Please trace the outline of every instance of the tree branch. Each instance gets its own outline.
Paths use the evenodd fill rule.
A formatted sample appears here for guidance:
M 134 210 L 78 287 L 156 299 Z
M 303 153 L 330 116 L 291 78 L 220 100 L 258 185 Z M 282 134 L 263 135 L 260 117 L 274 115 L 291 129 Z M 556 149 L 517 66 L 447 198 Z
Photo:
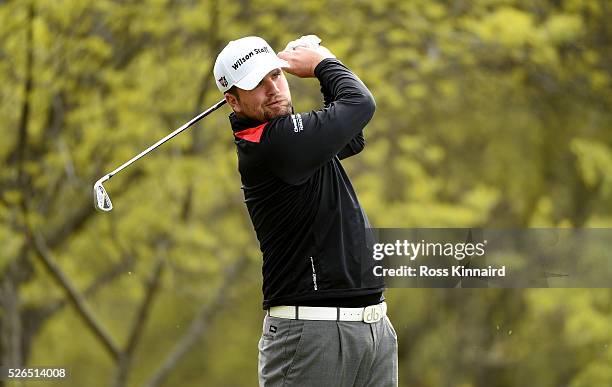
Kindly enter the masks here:
M 120 387 L 125 386 L 128 377 L 129 371 L 132 361 L 133 353 L 144 329 L 144 326 L 149 314 L 154 297 L 159 286 L 162 271 L 165 266 L 165 261 L 163 257 L 160 257 L 157 262 L 152 275 L 148 282 L 148 285 L 145 297 L 133 323 L 128 339 L 127 344 L 119 359 L 118 369 L 116 377 L 115 386 Z
M 21 112 L 18 125 L 18 138 L 16 152 L 15 156 L 17 164 L 18 173 L 17 180 L 18 185 L 24 186 L 24 178 L 23 163 L 26 157 L 26 152 L 29 118 L 31 109 L 30 98 L 33 87 L 33 35 L 32 28 L 34 16 L 34 6 L 31 2 L 28 7 L 28 17 L 27 15 L 28 26 L 26 33 L 25 51 L 26 51 L 25 71 L 24 98 L 21 108 Z
M 14 260 L 7 270 L 9 273 L 0 284 L 0 305 L 3 311 L 0 315 L 1 327 L 0 347 L 2 348 L 2 356 L 1 360 L 3 365 L 11 367 L 18 367 L 22 365 L 22 348 L 21 344 L 22 330 L 22 321 L 19 314 L 20 304 L 20 299 L 16 282 L 10 272 L 16 269 L 16 263 Z
M 96 212 L 93 203 L 93 199 L 89 198 L 81 201 L 78 205 L 78 209 L 71 213 L 62 224 L 53 231 L 48 233 L 47 244 L 50 249 L 54 249 L 60 245 L 77 230 L 83 227 L 89 219 L 91 219 Z M 128 179 L 132 185 L 141 178 L 145 176 L 140 170 L 136 170 L 128 174 Z M 93 184 L 89 187 L 93 188 Z M 116 196 L 120 197 L 120 193 Z
M 70 302 L 65 297 L 57 300 L 46 303 L 42 306 L 34 307 L 27 307 L 22 310 L 23 332 L 24 340 L 23 344 L 24 352 L 24 361 L 28 359 L 29 354 L 30 342 L 34 335 L 45 322 L 56 313 L 62 310 Z M 121 261 L 113 266 L 93 280 L 85 289 L 82 293 L 85 298 L 89 298 L 97 293 L 101 288 L 114 280 L 133 266 L 133 255 L 127 253 Z
M 209 10 L 210 20 L 210 26 L 208 36 L 208 45 L 211 52 L 219 52 L 222 44 L 219 38 L 219 1 L 211 1 Z M 202 108 L 206 95 L 211 86 L 212 77 L 215 61 L 211 59 L 209 65 L 201 79 L 199 92 L 197 96 L 193 114 L 194 115 L 198 114 Z M 192 145 L 188 153 L 193 154 L 199 153 L 203 147 L 199 136 L 202 132 L 198 130 L 191 130 L 192 140 Z
M 66 275 L 62 271 L 51 254 L 42 236 L 37 233 L 33 232 L 28 224 L 26 233 L 38 257 L 53 277 L 64 290 L 79 315 L 101 343 L 114 360 L 118 359 L 120 351 L 108 332 L 104 328 L 100 322 L 96 319 L 86 303 L 85 299 L 77 290 Z
M 218 32 L 219 16 L 219 5 L 217 0 L 210 3 L 210 16 L 211 22 L 209 32 L 209 46 L 212 52 L 218 52 L 220 48 L 221 43 Z M 194 115 L 198 114 L 204 102 L 207 93 L 211 86 L 211 75 L 214 69 L 214 61 L 211 60 L 206 72 L 203 74 L 194 109 Z M 181 210 L 181 219 L 186 223 L 190 218 L 191 211 L 193 200 L 193 182 L 190 182 L 187 187 Z M 201 138 L 201 131 L 194 128 L 191 132 L 192 141 L 191 146 L 186 153 L 191 155 L 200 153 L 204 147 Z
M 244 257 L 239 259 L 231 266 L 226 271 L 222 284 L 217 290 L 212 301 L 204 306 L 196 315 L 187 331 L 175 346 L 164 362 L 146 384 L 147 387 L 156 387 L 161 385 L 171 372 L 183 358 L 197 343 L 215 315 L 217 310 L 224 302 L 226 297 L 233 285 L 235 279 L 242 271 L 246 266 L 248 259 Z

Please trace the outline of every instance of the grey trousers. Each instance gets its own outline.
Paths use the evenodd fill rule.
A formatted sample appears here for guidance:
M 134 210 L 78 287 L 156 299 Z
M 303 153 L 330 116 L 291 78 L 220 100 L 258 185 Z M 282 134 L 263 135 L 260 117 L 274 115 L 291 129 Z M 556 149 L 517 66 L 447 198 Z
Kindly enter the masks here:
M 307 387 L 342 387 L 346 386 L 365 387 L 396 387 L 398 383 L 397 336 L 387 316 L 377 322 L 370 324 L 361 322 L 292 320 L 265 316 L 263 326 L 263 332 L 258 344 L 259 352 L 258 374 L 260 387 L 294 386 Z

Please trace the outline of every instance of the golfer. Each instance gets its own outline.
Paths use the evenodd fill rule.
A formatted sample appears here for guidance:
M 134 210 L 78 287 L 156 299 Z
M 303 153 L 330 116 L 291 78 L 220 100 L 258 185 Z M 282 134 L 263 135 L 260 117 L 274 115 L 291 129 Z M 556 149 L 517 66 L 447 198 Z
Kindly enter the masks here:
M 259 344 L 259 386 L 339 387 L 344 386 L 397 386 L 397 336 L 387 316 L 383 281 L 372 274 L 372 237 L 368 231 L 369 223 L 340 160 L 358 154 L 364 147 L 363 130 L 374 114 L 375 102 L 370 92 L 357 76 L 323 46 L 297 43 L 276 55 L 266 41 L 258 37 L 246 37 L 230 42 L 218 55 L 214 69 L 215 82 L 233 111 L 229 117 L 238 153 L 238 165 L 247 208 L 263 253 L 263 308 L 267 311 Z M 318 78 L 325 105 L 321 109 L 297 114 L 293 109 L 289 87 L 283 71 L 301 78 Z

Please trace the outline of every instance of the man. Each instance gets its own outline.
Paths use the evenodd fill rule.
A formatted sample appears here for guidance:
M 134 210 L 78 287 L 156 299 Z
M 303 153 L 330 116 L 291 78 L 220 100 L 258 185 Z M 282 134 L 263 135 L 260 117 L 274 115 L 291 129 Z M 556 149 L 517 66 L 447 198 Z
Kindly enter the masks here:
M 276 54 L 262 38 L 246 37 L 229 43 L 218 56 L 214 68 L 216 84 L 233 110 L 230 120 L 237 148 L 241 178 L 247 207 L 263 253 L 263 307 L 267 312 L 259 345 L 259 386 L 397 386 L 397 338 L 386 313 L 383 294 L 384 284 L 381 279 L 372 275 L 371 236 L 368 231 L 369 224 L 340 160 L 359 153 L 364 147 L 363 129 L 372 117 L 375 109 L 374 99 L 365 85 L 324 47 L 299 47 Z M 289 87 L 282 69 L 301 78 L 316 77 L 320 83 L 325 105 L 322 109 L 294 115 Z

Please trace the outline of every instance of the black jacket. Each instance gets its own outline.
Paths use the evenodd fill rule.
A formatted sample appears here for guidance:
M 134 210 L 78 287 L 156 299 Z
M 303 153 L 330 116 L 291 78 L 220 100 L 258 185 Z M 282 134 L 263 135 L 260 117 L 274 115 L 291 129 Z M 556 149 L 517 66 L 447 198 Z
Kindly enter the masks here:
M 375 108 L 373 96 L 361 81 L 337 59 L 325 59 L 314 69 L 324 95 L 325 107 L 321 110 L 278 117 L 266 123 L 254 122 L 239 118 L 232 112 L 230 119 L 234 133 L 245 200 L 263 255 L 263 308 L 278 305 L 363 306 L 381 301 L 384 284 L 381 278 L 373 276 L 372 239 L 367 218 L 359 203 L 350 181 L 339 160 L 361 152 L 364 146 L 362 130 L 373 116 Z

